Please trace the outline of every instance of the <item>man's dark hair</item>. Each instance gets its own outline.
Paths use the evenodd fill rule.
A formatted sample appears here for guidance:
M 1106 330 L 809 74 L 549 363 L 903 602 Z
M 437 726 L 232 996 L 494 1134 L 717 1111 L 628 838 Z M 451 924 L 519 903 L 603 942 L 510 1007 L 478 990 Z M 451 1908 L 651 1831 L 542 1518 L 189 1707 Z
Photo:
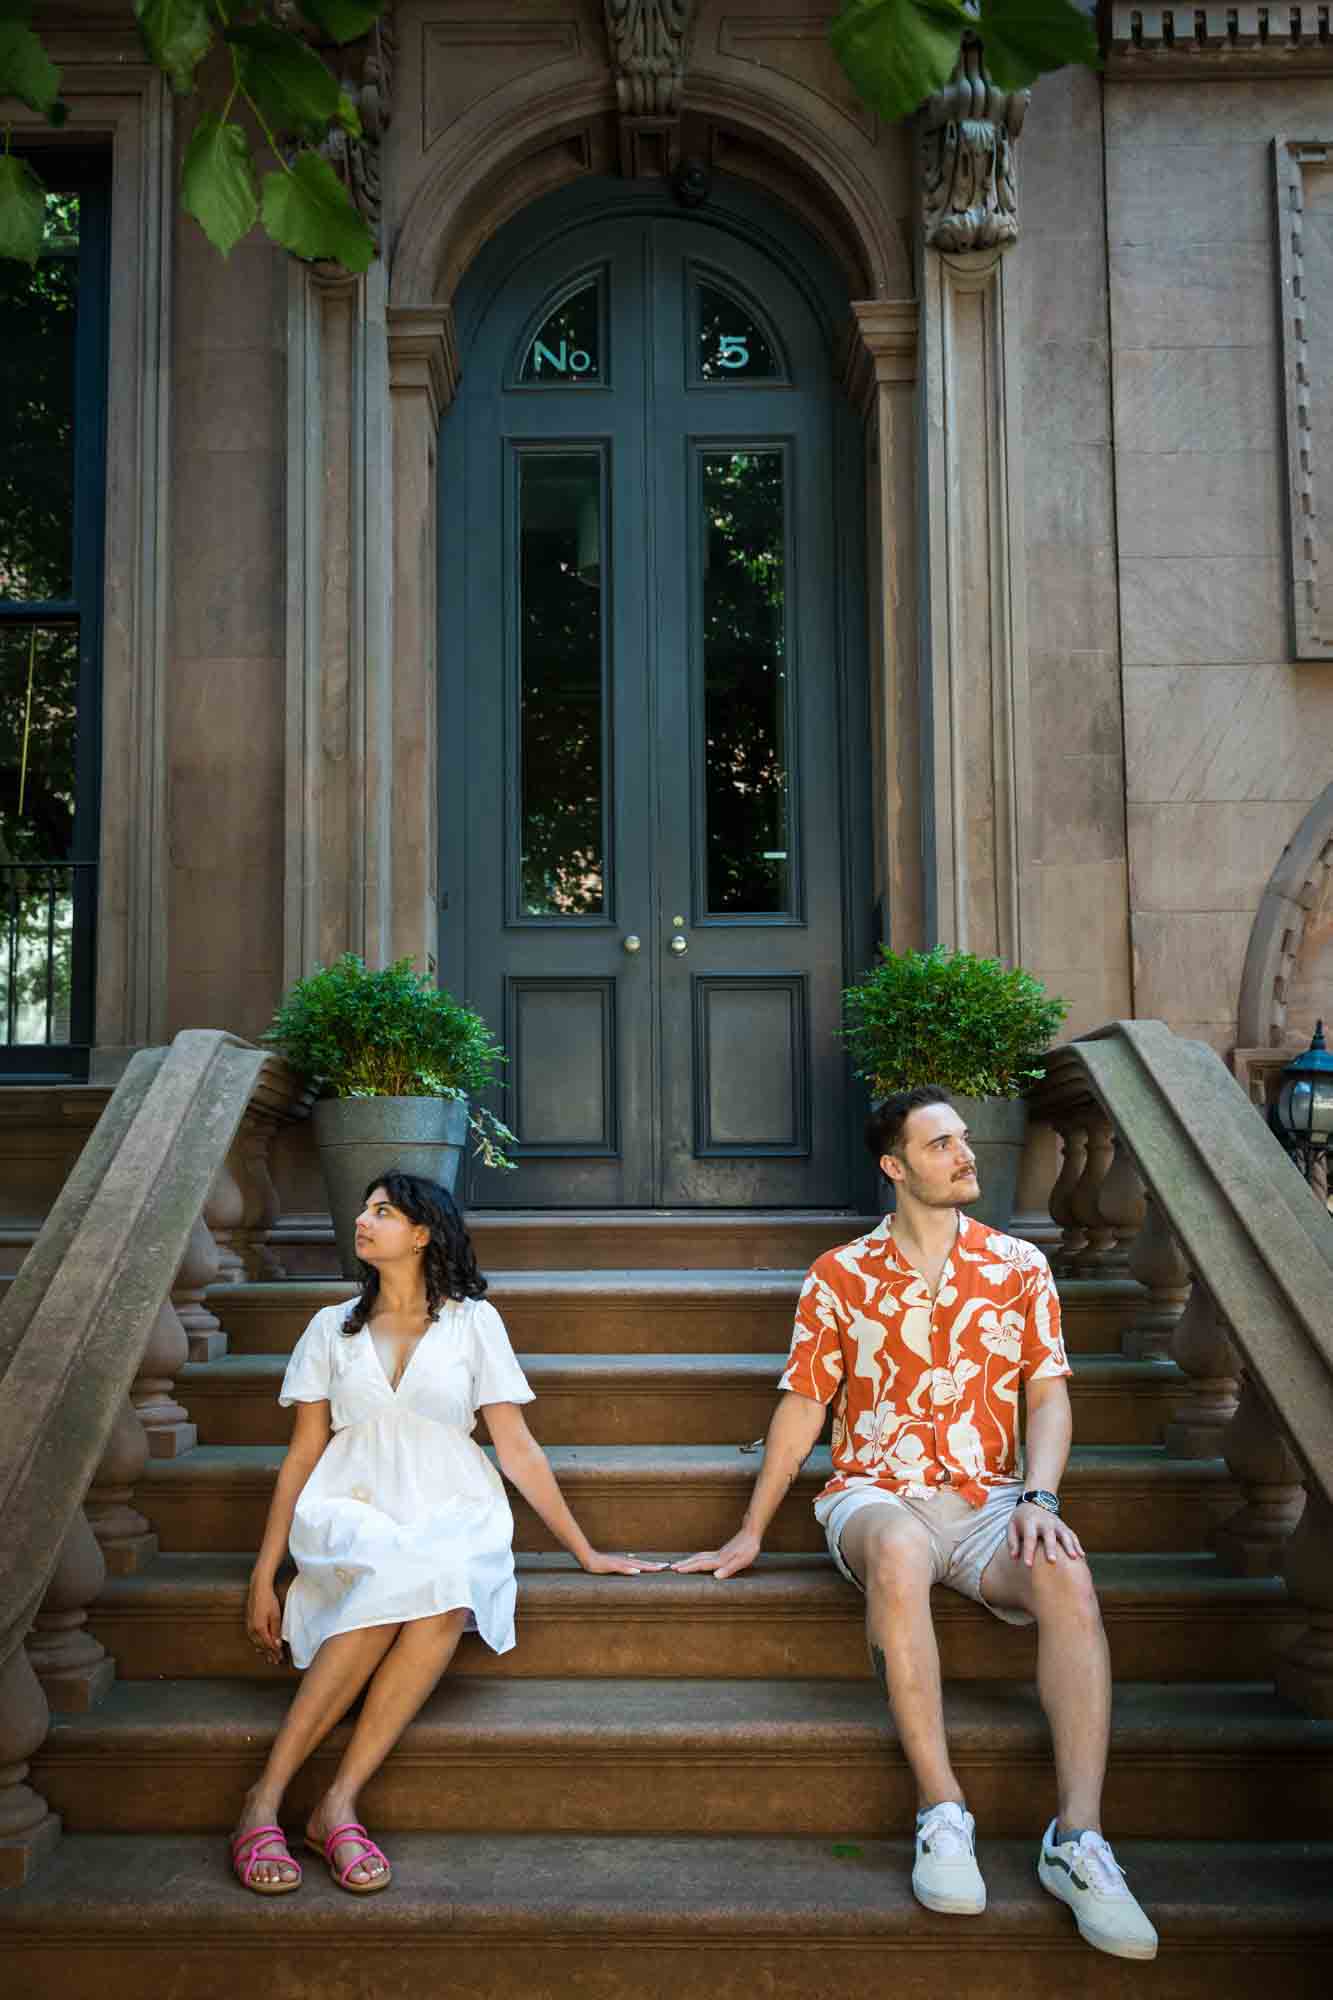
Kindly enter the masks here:
M 949 1104 L 950 1099 L 944 1090 L 934 1085 L 921 1085 L 912 1089 L 891 1094 L 872 1108 L 865 1125 L 865 1141 L 872 1158 L 878 1162 L 884 1155 L 895 1151 L 907 1121 L 913 1111 L 930 1105 Z

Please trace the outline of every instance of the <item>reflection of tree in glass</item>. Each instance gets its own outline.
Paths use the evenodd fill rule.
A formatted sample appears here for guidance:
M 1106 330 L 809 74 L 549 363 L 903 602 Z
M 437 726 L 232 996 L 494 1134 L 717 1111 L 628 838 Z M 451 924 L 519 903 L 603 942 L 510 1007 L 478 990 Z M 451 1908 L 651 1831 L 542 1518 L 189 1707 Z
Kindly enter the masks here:
M 710 912 L 773 914 L 789 908 L 785 631 L 784 464 L 777 450 L 705 455 L 703 463 L 703 501 L 706 547 L 703 597 L 708 884 Z
M 599 329 L 599 286 L 595 279 L 570 296 L 546 318 L 529 346 L 520 371 L 520 381 L 564 384 L 602 380 Z M 587 357 L 588 366 L 573 367 L 572 356 Z M 538 356 L 539 343 L 548 353 Z M 559 364 L 561 357 L 565 364 L 563 371 Z
M 33 268 L 0 259 L 0 322 L 5 329 L 0 349 L 0 597 L 21 600 L 67 599 L 72 589 L 74 354 L 77 278 L 77 195 L 47 195 L 49 252 Z
M 600 461 L 585 453 L 527 455 L 522 466 L 521 621 L 522 908 L 527 915 L 600 915 L 604 907 L 602 841 L 602 685 L 600 558 Z
M 699 371 L 705 381 L 750 380 L 775 377 L 778 371 L 773 349 L 761 327 L 745 307 L 710 285 L 699 286 Z
M 31 711 L 27 709 L 32 626 L 0 625 L 0 865 L 0 989 L 13 995 L 19 1010 L 12 1029 L 17 1042 L 45 1041 L 48 979 L 52 1006 L 51 1039 L 59 1041 L 67 1035 L 72 935 L 72 872 L 48 865 L 71 855 L 73 834 L 78 656 L 77 634 L 72 626 L 37 628 L 33 663 Z M 22 769 L 26 718 L 27 770 Z

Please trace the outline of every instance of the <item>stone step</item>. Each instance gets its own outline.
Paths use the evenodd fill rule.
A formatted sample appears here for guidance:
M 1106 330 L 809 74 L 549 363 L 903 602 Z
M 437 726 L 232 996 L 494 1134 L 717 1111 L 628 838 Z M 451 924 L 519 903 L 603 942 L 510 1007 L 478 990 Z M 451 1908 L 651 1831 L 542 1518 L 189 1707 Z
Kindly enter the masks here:
M 650 1574 L 637 1579 L 582 1574 L 568 1555 L 519 1556 L 518 1646 L 496 1656 L 475 1634 L 464 1639 L 451 1671 L 454 1676 L 620 1678 L 692 1677 L 869 1679 L 862 1600 L 824 1555 L 763 1556 L 750 1572 L 721 1584 L 708 1575 Z M 1306 1622 L 1278 1578 L 1242 1579 L 1223 1576 L 1211 1555 L 1093 1556 L 1116 1678 L 1126 1680 L 1260 1680 Z M 192 1678 L 295 1681 L 291 1669 L 266 1667 L 246 1639 L 243 1619 L 250 1558 L 236 1553 L 162 1556 L 139 1575 L 110 1578 L 91 1615 L 91 1626 L 125 1679 Z M 932 1601 L 945 1675 L 953 1680 L 1030 1678 L 1035 1670 L 1034 1631 L 1003 1623 L 951 1590 L 938 1589 Z
M 950 1992 L 968 2000 L 1122 2000 L 1142 1994 L 1168 2000 L 1323 2000 L 1333 1981 L 1333 1843 L 1117 1841 L 1117 1852 L 1162 1937 L 1155 1967 L 1135 1966 L 1091 1950 L 1078 1938 L 1071 1914 L 1035 1881 L 1033 1824 L 1021 1839 L 982 1838 L 978 1849 L 989 1889 L 987 1913 L 965 1922 L 924 1911 L 910 1893 L 911 1848 L 905 1840 L 398 1834 L 388 1843 L 395 1881 L 372 1905 L 340 1892 L 312 1854 L 300 1892 L 277 1900 L 240 1893 L 217 1836 L 69 1836 L 33 1882 L 0 1898 L 0 1939 L 13 1992 L 83 2000 L 130 2000 L 168 1988 L 177 1967 L 191 2000 L 234 2000 L 261 1976 L 265 2000 L 308 2000 L 311 1994 L 402 2000 L 449 1994 L 508 2000 L 579 1994 L 591 2000 L 854 2000 L 890 1992 L 909 2000 Z
M 419 2000 L 424 1992 L 514 2000 L 574 1992 L 594 2000 L 725 2000 L 760 1992 L 769 2000 L 831 2000 L 886 1992 L 885 1964 L 896 1967 L 892 1990 L 912 2000 L 947 1991 L 972 1999 L 1124 2000 L 1141 1992 L 1171 2000 L 1254 2000 L 1278 1990 L 1285 2000 L 1322 2000 L 1333 1972 L 1333 1844 L 1123 1841 L 1116 1848 L 1163 1939 L 1153 1972 L 1092 1951 L 1078 1939 L 1070 1913 L 1036 1885 L 1032 1839 L 982 1841 L 989 1908 L 967 1924 L 922 1910 L 910 1893 L 911 1850 L 905 1841 L 397 1834 L 392 1843 L 395 1883 L 372 1907 L 339 1892 L 312 1855 L 300 1893 L 276 1900 L 240 1894 L 215 1837 L 72 1836 L 31 1885 L 0 1900 L 0 1933 L 17 1992 L 58 1992 L 63 2000 L 137 2000 L 172 1965 L 188 1966 L 190 2000 L 229 2000 L 252 1985 L 259 1952 L 267 2000 L 346 1992 L 368 2000 Z
M 525 1412 L 533 1432 L 545 1444 L 695 1444 L 748 1442 L 766 1430 L 775 1405 L 785 1355 L 736 1354 L 519 1354 L 538 1401 Z M 1075 1437 L 1087 1444 L 1151 1444 L 1160 1442 L 1172 1410 L 1181 1400 L 1185 1378 L 1170 1362 L 1133 1362 L 1118 1356 L 1075 1356 L 1071 1386 Z M 285 1444 L 290 1434 L 293 1415 L 276 1401 L 287 1360 L 286 1355 L 228 1355 L 212 1362 L 188 1365 L 177 1378 L 175 1393 L 187 1408 L 203 1444 Z
M 656 1270 L 641 1268 L 581 1271 L 497 1269 L 490 1274 L 490 1296 L 504 1318 L 516 1350 L 529 1353 L 786 1353 L 794 1312 L 806 1266 L 781 1269 Z M 288 1353 L 313 1315 L 324 1306 L 353 1297 L 355 1288 L 341 1280 L 212 1286 L 207 1294 L 209 1308 L 222 1321 L 232 1353 Z M 1066 1340 L 1071 1352 L 1116 1353 L 1146 1294 L 1129 1278 L 1064 1280 L 1060 1285 Z
M 721 1446 L 607 1446 L 550 1447 L 550 1460 L 569 1502 L 594 1545 L 622 1549 L 666 1549 L 685 1553 L 718 1545 L 735 1531 L 757 1471 L 759 1454 Z M 1171 1460 L 1157 1447 L 1075 1446 L 1062 1490 L 1068 1515 L 1088 1551 L 1159 1552 L 1210 1547 L 1212 1524 L 1240 1506 L 1240 1495 L 1223 1460 Z M 134 1499 L 159 1533 L 162 1551 L 257 1549 L 282 1450 L 273 1446 L 198 1447 L 176 1460 L 149 1460 Z M 767 1541 L 772 1553 L 821 1551 L 825 1545 L 810 1505 L 831 1474 L 828 1452 L 818 1446 L 779 1510 Z M 547 1550 L 555 1546 L 548 1532 L 518 1495 L 512 1493 L 518 1550 Z
M 456 1678 L 443 1681 L 360 1798 L 365 1821 L 386 1831 L 761 1834 L 775 1830 L 824 1838 L 906 1833 L 916 1805 L 914 1786 L 877 1686 L 838 1681 L 610 1680 L 597 1683 Z M 1311 1720 L 1280 1702 L 1267 1684 L 1120 1684 L 1115 1693 L 1104 1819 L 1117 1838 L 1314 1839 L 1327 1832 L 1333 1801 L 1333 1722 Z M 221 1832 L 230 1825 L 289 1704 L 287 1688 L 234 1681 L 121 1682 L 88 1714 L 58 1718 L 33 1762 L 32 1783 L 73 1832 Z M 945 1705 L 952 1759 L 979 1825 L 994 1836 L 1031 1834 L 1054 1813 L 1055 1797 L 1048 1731 L 1030 1685 L 949 1683 Z M 346 1723 L 332 1733 L 299 1774 L 286 1803 L 291 1816 L 307 1810 L 331 1779 L 349 1731 Z

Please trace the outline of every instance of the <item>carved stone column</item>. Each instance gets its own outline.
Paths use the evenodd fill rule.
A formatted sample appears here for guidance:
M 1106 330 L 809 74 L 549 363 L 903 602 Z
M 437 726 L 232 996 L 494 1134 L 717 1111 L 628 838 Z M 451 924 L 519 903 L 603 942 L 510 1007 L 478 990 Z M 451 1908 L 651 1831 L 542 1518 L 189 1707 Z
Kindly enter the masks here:
M 1096 1276 L 1103 1271 L 1115 1244 L 1115 1229 L 1105 1220 L 1100 1203 L 1113 1158 L 1114 1133 L 1110 1118 L 1098 1107 L 1093 1106 L 1085 1114 L 1086 1151 L 1083 1171 L 1071 1197 L 1070 1205 L 1073 1218 L 1084 1232 L 1084 1243 L 1071 1259 L 1070 1271 L 1073 1276 Z
M 193 1227 L 187 1249 L 172 1290 L 171 1299 L 187 1338 L 190 1362 L 211 1362 L 227 1352 L 227 1336 L 218 1319 L 206 1306 L 205 1297 L 208 1286 L 217 1282 L 220 1270 L 220 1257 L 217 1246 L 202 1216 Z
M 1290 1594 L 1310 1613 L 1310 1624 L 1278 1662 L 1275 1675 L 1278 1690 L 1312 1716 L 1333 1717 L 1333 1509 L 1321 1491 L 1312 1487 L 1300 1522 L 1287 1545 L 1282 1568 Z
M 148 1442 L 149 1455 L 156 1458 L 175 1458 L 193 1449 L 198 1444 L 197 1427 L 189 1421 L 186 1409 L 173 1398 L 174 1381 L 189 1357 L 188 1336 L 169 1298 L 160 1308 L 147 1340 L 137 1376 L 131 1386 L 130 1402 L 142 1426 Z
M 84 1505 L 88 1522 L 102 1550 L 108 1571 L 119 1575 L 134 1574 L 157 1554 L 158 1538 L 148 1522 L 130 1503 L 149 1456 L 148 1438 L 127 1397 L 117 1419 Z
M 1087 1132 L 1081 1117 L 1075 1113 L 1056 1120 L 1056 1128 L 1062 1147 L 1060 1170 L 1052 1189 L 1049 1204 L 1052 1219 L 1061 1231 L 1061 1241 L 1051 1260 L 1056 1275 L 1068 1275 L 1073 1258 L 1086 1242 L 1086 1233 L 1074 1215 L 1073 1199 L 1085 1166 L 1087 1149 Z
M 0 1672 L 0 1889 L 16 1886 L 27 1880 L 41 1859 L 58 1841 L 61 1823 L 41 1796 L 25 1783 L 29 1770 L 29 1760 L 45 1740 L 49 1724 L 49 1706 L 24 1646 L 19 1646 Z
M 1306 1505 L 1302 1469 L 1249 1372 L 1244 1372 L 1238 1406 L 1222 1442 L 1227 1463 L 1245 1494 L 1245 1504 L 1215 1530 L 1214 1543 L 1221 1565 L 1230 1575 L 1269 1576 L 1282 1571 L 1290 1539 Z
M 100 1700 L 115 1679 L 115 1663 L 87 1628 L 87 1607 L 97 1599 L 105 1580 L 107 1564 L 82 1508 L 76 1513 L 26 1646 L 31 1663 L 52 1709 L 62 1712 L 84 1712 Z
M 871 580 L 870 640 L 874 788 L 875 892 L 883 934 L 896 950 L 915 949 L 924 943 L 924 878 L 920 778 L 922 730 L 919 661 L 917 481 L 919 459 L 917 393 L 920 308 L 915 300 L 867 300 L 853 304 L 845 351 L 844 384 L 850 403 L 861 413 L 868 435 L 867 506 L 868 576 Z
M 674 171 L 679 159 L 679 118 L 696 0 L 604 0 L 605 22 L 618 103 L 621 171 L 626 178 L 667 175 Z
M 1237 1410 L 1240 1367 L 1229 1334 L 1205 1285 L 1196 1276 L 1186 1305 L 1170 1336 L 1169 1355 L 1190 1380 L 1187 1395 L 1174 1408 L 1164 1441 L 1167 1453 L 1178 1458 L 1212 1458 L 1223 1454 L 1226 1434 Z
M 1165 1356 L 1169 1339 L 1188 1297 L 1191 1274 L 1151 1192 L 1145 1193 L 1145 1221 L 1130 1246 L 1128 1262 L 1131 1275 L 1145 1287 L 1149 1298 L 1139 1307 L 1135 1324 L 1125 1331 L 1122 1342 L 1124 1354 L 1133 1359 L 1157 1359 Z

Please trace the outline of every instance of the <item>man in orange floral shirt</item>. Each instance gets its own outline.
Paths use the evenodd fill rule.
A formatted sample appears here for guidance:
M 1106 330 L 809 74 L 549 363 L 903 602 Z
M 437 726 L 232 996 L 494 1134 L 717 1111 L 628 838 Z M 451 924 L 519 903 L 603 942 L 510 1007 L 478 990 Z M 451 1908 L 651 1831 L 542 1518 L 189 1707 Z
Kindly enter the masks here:
M 868 1235 L 819 1257 L 806 1279 L 763 1463 L 741 1529 L 726 1546 L 676 1566 L 732 1576 L 756 1560 L 768 1524 L 821 1432 L 831 1402 L 833 1476 L 814 1505 L 835 1563 L 865 1595 L 869 1651 L 919 1791 L 913 1891 L 928 1908 L 955 1914 L 981 1914 L 987 1894 L 975 1857 L 975 1825 L 949 1757 L 929 1589 L 940 1582 L 980 1602 L 1003 1621 L 1038 1626 L 1038 1686 L 1054 1741 L 1060 1811 L 1044 1835 L 1037 1869 L 1043 1885 L 1072 1908 L 1084 1939 L 1115 1956 L 1144 1959 L 1156 1955 L 1157 1934 L 1128 1888 L 1099 1822 L 1111 1716 L 1109 1658 L 1096 1597 L 1079 1539 L 1060 1517 L 1059 1489 L 1073 1434 L 1059 1304 L 1047 1261 L 1037 1248 L 961 1215 L 981 1193 L 965 1125 L 941 1090 L 924 1087 L 886 1099 L 870 1117 L 866 1141 L 896 1190 L 896 1212 Z M 1026 1400 L 1025 1473 L 1020 1478 L 1016 1432 L 1020 1383 Z

